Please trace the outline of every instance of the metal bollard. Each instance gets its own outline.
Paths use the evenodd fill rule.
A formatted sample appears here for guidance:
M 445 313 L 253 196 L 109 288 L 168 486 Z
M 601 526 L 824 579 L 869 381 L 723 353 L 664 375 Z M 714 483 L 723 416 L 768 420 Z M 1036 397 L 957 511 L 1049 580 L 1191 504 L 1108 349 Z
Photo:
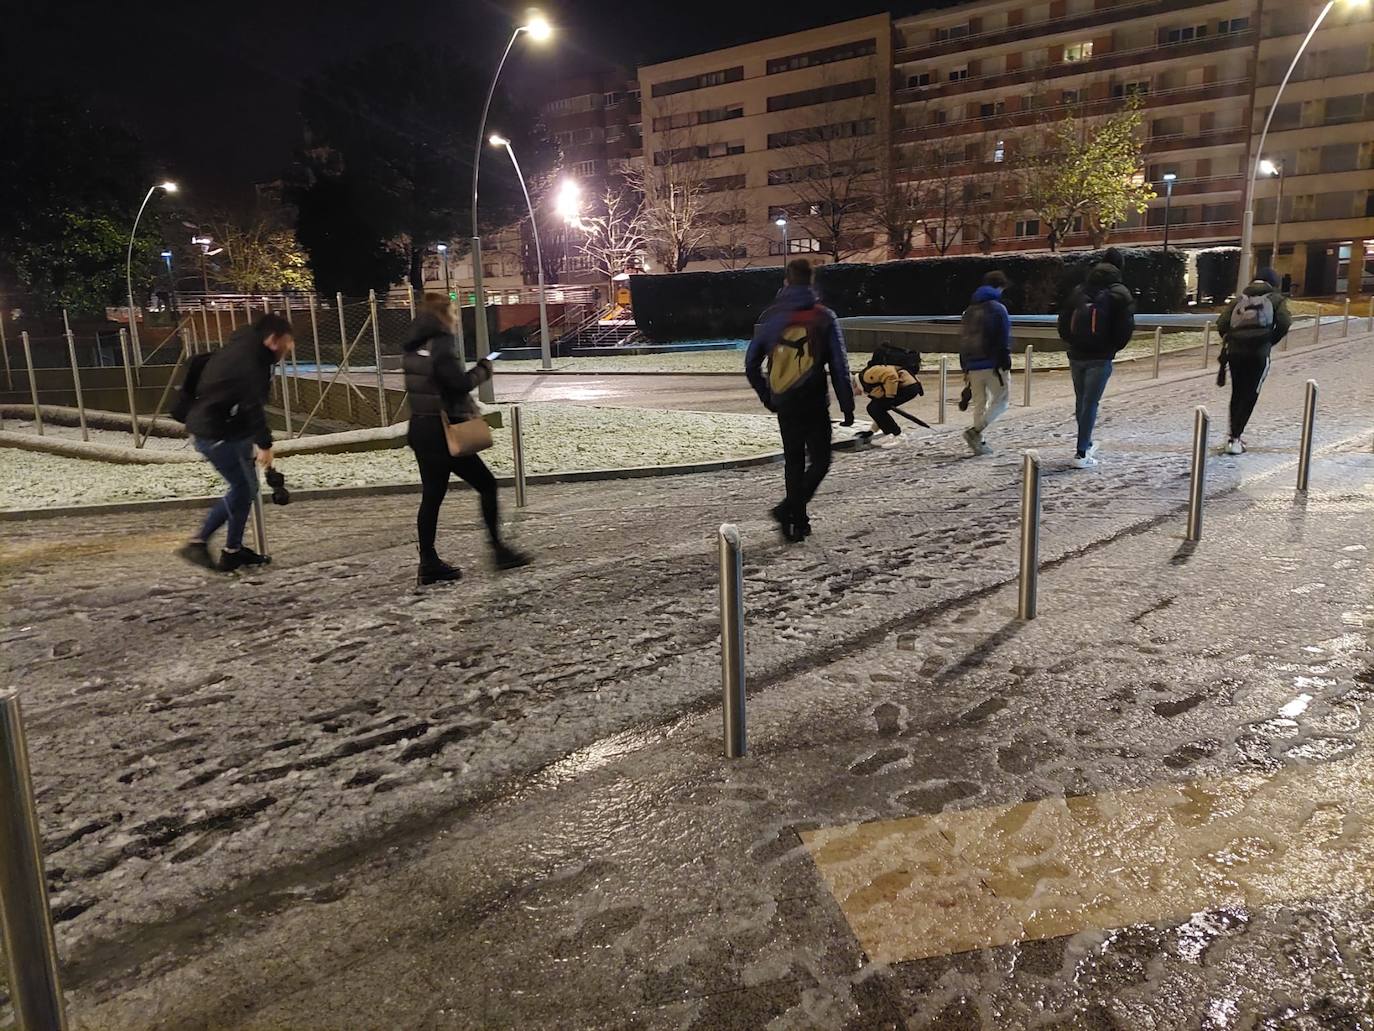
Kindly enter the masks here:
M 1297 490 L 1304 492 L 1308 490 L 1309 477 L 1314 436 L 1314 427 L 1318 390 L 1318 383 L 1314 380 L 1308 379 L 1306 386 L 1297 480 Z
M 317 385 L 322 392 L 323 389 L 323 377 L 317 317 L 317 295 L 313 293 L 310 296 L 309 309 Z
M 25 357 L 35 422 L 38 435 L 44 435 L 44 427 L 39 402 L 38 391 L 35 376 L 29 336 L 28 332 L 24 331 L 20 334 Z
M 1368 323 L 1368 328 L 1369 332 L 1374 333 L 1374 297 L 1371 297 L 1369 308 Z M 3 334 L 0 334 L 0 346 L 3 346 Z M 7 375 L 8 373 L 8 365 L 7 367 Z
M 4 326 L 4 313 L 0 310 L 0 356 L 3 360 L 6 389 L 13 390 L 12 375 Z M 1371 322 L 1374 323 L 1374 303 L 1371 303 Z
M 262 499 L 261 488 L 254 495 L 251 513 L 251 519 L 256 547 L 256 551 L 265 558 L 269 556 L 265 526 L 264 509 Z
M 10 978 L 9 989 L 17 1026 L 28 1031 L 63 1031 L 67 1026 L 43 863 L 41 836 L 35 807 L 28 752 L 18 697 L 12 692 L 0 697 L 0 801 L 0 898 L 0 915 Z
M 1028 408 L 1032 402 L 1032 388 L 1034 348 L 1032 344 L 1027 344 L 1025 351 L 1023 406 Z
M 1344 301 L 1343 326 L 1343 337 L 1348 337 L 1350 330 L 1350 299 L 1347 297 Z
M 1314 330 L 1314 345 L 1320 344 L 1322 325 L 1322 315 L 1320 309 L 1318 309 Z
M 719 578 L 723 703 L 724 753 L 726 758 L 741 758 L 746 752 L 745 699 L 745 661 L 742 546 L 738 529 L 734 524 L 722 524 L 719 530 Z
M 1040 472 L 1040 461 L 1037 451 L 1031 450 L 1024 453 L 1021 505 L 1020 571 L 1018 601 L 1018 619 L 1029 620 L 1035 618 L 1037 610 L 1039 536 L 1041 508 Z
M 1194 431 L 1186 537 L 1186 541 L 1195 542 L 1201 539 L 1207 453 L 1207 444 L 1209 432 L 1209 415 L 1205 406 L 1197 406 L 1195 410 Z
M 126 329 L 120 329 L 119 334 L 121 353 L 124 367 L 128 402 L 131 421 L 131 429 L 136 447 L 140 447 L 140 437 L 133 379 L 129 358 L 128 335 Z
M 516 508 L 527 507 L 526 477 L 523 449 L 522 423 L 520 406 L 514 405 L 511 409 L 511 421 L 515 498 Z
M 75 396 L 77 404 L 78 414 L 83 441 L 89 441 L 89 435 L 87 426 L 85 408 L 74 337 L 70 327 L 67 311 L 63 309 L 65 333 L 68 345 L 70 366 L 72 371 Z
M 1213 323 L 1209 320 L 1205 325 L 1204 329 L 1203 350 L 1203 369 L 1209 368 L 1210 362 L 1211 338 Z
M 941 356 L 939 366 L 939 383 L 937 403 L 937 424 L 944 424 L 946 419 L 948 369 L 948 356 Z
M 291 400 L 291 392 L 292 386 L 284 360 L 280 365 L 281 394 L 283 403 L 284 420 L 286 433 L 289 439 L 293 434 L 293 426 Z
M 1160 369 L 1162 342 L 1162 326 L 1157 326 L 1154 331 L 1153 352 L 1153 367 L 1152 378 L 1157 379 L 1160 377 Z

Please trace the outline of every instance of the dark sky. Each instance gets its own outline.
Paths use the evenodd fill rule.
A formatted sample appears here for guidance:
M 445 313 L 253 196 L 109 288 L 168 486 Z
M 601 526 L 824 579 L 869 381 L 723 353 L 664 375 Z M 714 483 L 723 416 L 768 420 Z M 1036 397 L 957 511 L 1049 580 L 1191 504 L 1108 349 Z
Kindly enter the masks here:
M 128 0 L 2 0 L 0 73 L 38 91 L 64 89 L 89 102 L 103 116 L 133 128 L 166 169 L 196 195 L 220 202 L 247 195 L 253 182 L 277 178 L 287 166 L 302 134 L 297 108 L 300 83 L 322 67 L 392 41 L 449 39 L 471 63 L 493 67 L 512 27 L 521 21 L 528 4 L 481 0 L 338 0 L 328 3 L 291 0 L 212 0 L 133 3 Z M 548 0 L 542 8 L 561 32 L 546 48 L 519 44 L 502 81 L 514 91 L 535 90 L 561 72 L 611 60 L 632 66 L 881 11 L 893 4 L 744 0 Z M 91 141 L 91 158 L 98 161 L 99 141 Z

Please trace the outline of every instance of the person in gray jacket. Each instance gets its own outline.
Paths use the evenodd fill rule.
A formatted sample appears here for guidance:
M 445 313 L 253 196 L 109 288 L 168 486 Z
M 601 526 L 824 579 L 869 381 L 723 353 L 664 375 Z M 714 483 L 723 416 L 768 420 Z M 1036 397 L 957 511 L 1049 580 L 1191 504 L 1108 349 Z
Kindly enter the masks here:
M 1232 382 L 1228 440 L 1223 449 L 1229 455 L 1245 454 L 1246 446 L 1242 436 L 1256 405 L 1269 371 L 1271 349 L 1288 334 L 1292 320 L 1286 298 L 1278 289 L 1279 277 L 1273 268 L 1263 268 L 1242 292 L 1241 296 L 1231 301 L 1219 316 L 1216 324 L 1225 345 L 1220 360 L 1223 366 L 1220 376 L 1224 378 L 1225 369 L 1229 367 Z

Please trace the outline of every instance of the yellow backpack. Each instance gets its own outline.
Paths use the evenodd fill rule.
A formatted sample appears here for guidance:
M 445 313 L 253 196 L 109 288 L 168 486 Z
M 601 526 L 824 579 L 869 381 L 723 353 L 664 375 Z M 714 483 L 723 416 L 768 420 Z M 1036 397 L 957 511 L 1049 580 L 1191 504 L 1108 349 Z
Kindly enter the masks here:
M 796 311 L 771 350 L 769 361 L 769 386 L 774 399 L 781 400 L 809 380 L 816 367 L 818 349 L 813 339 L 818 315 L 817 308 Z

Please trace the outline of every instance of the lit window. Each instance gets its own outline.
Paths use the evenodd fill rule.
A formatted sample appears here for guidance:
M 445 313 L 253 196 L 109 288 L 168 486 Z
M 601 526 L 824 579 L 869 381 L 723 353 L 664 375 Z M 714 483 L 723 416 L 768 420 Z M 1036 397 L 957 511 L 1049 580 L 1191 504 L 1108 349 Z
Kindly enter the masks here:
M 999 139 L 996 143 L 993 153 L 993 162 L 1000 163 L 1004 161 L 1005 153 L 1005 142 Z
M 1073 44 L 1065 48 L 1064 57 L 1064 62 L 1078 62 L 1087 60 L 1091 58 L 1093 54 L 1093 43 L 1089 41 Z

